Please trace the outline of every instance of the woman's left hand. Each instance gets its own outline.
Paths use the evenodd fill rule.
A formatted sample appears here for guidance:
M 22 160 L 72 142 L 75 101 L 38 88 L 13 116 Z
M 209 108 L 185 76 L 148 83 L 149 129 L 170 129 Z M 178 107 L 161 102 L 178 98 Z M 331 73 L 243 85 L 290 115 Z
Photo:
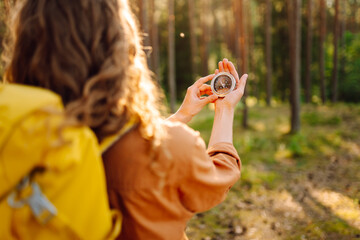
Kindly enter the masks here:
M 193 85 L 188 88 L 184 99 L 182 104 L 177 112 L 168 118 L 168 120 L 175 121 L 180 121 L 184 123 L 188 122 L 197 114 L 201 111 L 203 107 L 209 103 L 217 100 L 218 96 L 212 93 L 211 87 L 205 83 L 212 80 L 215 74 L 211 74 L 196 81 Z M 205 94 L 210 96 L 203 97 Z
M 215 70 L 215 74 L 217 74 L 220 72 L 225 72 L 229 73 L 234 76 L 234 77 L 236 81 L 236 86 L 234 90 L 226 95 L 222 98 L 215 102 L 215 109 L 223 108 L 225 107 L 234 109 L 236 105 L 241 99 L 244 94 L 246 84 L 248 76 L 247 74 L 242 75 L 240 79 L 235 67 L 231 61 L 228 61 L 228 59 L 224 58 L 222 62 L 221 60 L 218 65 L 219 67 L 220 68 Z

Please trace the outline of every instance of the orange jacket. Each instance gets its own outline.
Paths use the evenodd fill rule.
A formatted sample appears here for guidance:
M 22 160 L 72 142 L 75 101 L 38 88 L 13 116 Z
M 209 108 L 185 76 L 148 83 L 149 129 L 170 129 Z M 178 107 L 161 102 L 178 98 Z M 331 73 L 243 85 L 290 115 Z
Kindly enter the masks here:
M 104 154 L 104 163 L 108 186 L 108 192 L 111 207 L 120 209 L 123 215 L 123 222 L 122 229 L 119 239 L 129 240 L 136 239 L 150 239 L 154 240 L 167 239 L 175 240 L 186 239 L 184 232 L 187 221 L 197 212 L 205 211 L 223 201 L 229 189 L 240 177 L 241 162 L 233 145 L 229 143 L 219 143 L 206 150 L 205 144 L 199 134 L 183 124 L 179 123 L 165 122 L 164 127 L 167 131 L 167 136 L 162 140 L 160 150 L 151 158 L 149 142 L 141 137 L 137 128 L 133 130 L 124 136 Z

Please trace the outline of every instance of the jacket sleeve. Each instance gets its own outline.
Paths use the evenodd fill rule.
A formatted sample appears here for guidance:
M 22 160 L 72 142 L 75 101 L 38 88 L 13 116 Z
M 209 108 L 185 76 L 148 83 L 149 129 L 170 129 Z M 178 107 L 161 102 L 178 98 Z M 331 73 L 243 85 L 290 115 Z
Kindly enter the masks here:
M 241 164 L 240 159 L 234 147 L 231 143 L 218 143 L 206 150 L 204 141 L 198 136 L 192 149 L 185 155 L 191 159 L 187 159 L 186 170 L 182 172 L 184 178 L 180 186 L 179 193 L 181 201 L 185 208 L 192 212 L 198 212 L 205 211 L 218 204 L 224 200 L 229 190 L 233 185 L 239 179 L 240 175 Z

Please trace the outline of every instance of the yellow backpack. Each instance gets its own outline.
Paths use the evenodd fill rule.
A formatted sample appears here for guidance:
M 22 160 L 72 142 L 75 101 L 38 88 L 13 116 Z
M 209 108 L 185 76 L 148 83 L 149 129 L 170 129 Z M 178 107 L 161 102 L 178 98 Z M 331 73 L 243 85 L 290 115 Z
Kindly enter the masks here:
M 110 210 L 107 197 L 104 171 L 101 156 L 101 149 L 93 132 L 88 127 L 70 127 L 60 128 L 64 119 L 62 114 L 63 110 L 61 98 L 52 92 L 44 89 L 13 84 L 0 84 L 0 229 L 0 239 L 114 239 L 119 234 L 121 226 L 121 216 L 119 212 Z

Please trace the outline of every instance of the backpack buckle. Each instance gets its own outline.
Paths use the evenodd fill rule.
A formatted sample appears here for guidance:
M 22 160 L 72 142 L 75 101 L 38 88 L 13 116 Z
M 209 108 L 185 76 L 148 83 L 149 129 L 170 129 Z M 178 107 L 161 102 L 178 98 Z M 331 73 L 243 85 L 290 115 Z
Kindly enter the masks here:
M 45 224 L 50 221 L 53 217 L 57 215 L 57 210 L 55 207 L 47 198 L 42 192 L 39 186 L 36 182 L 32 182 L 31 186 L 33 193 L 27 200 L 27 203 L 30 207 L 33 213 L 36 218 L 40 223 Z
M 10 194 L 7 200 L 9 205 L 13 208 L 20 208 L 28 204 L 31 210 L 38 222 L 44 225 L 50 221 L 53 217 L 57 215 L 57 210 L 55 207 L 42 192 L 40 186 L 36 182 L 32 182 L 30 185 L 32 191 L 31 195 L 25 198 L 21 198 L 15 201 L 16 194 L 15 190 Z M 20 190 L 24 189 L 24 181 L 22 181 L 21 186 L 18 186 L 17 189 Z M 28 186 L 29 184 L 28 179 L 26 182 Z

